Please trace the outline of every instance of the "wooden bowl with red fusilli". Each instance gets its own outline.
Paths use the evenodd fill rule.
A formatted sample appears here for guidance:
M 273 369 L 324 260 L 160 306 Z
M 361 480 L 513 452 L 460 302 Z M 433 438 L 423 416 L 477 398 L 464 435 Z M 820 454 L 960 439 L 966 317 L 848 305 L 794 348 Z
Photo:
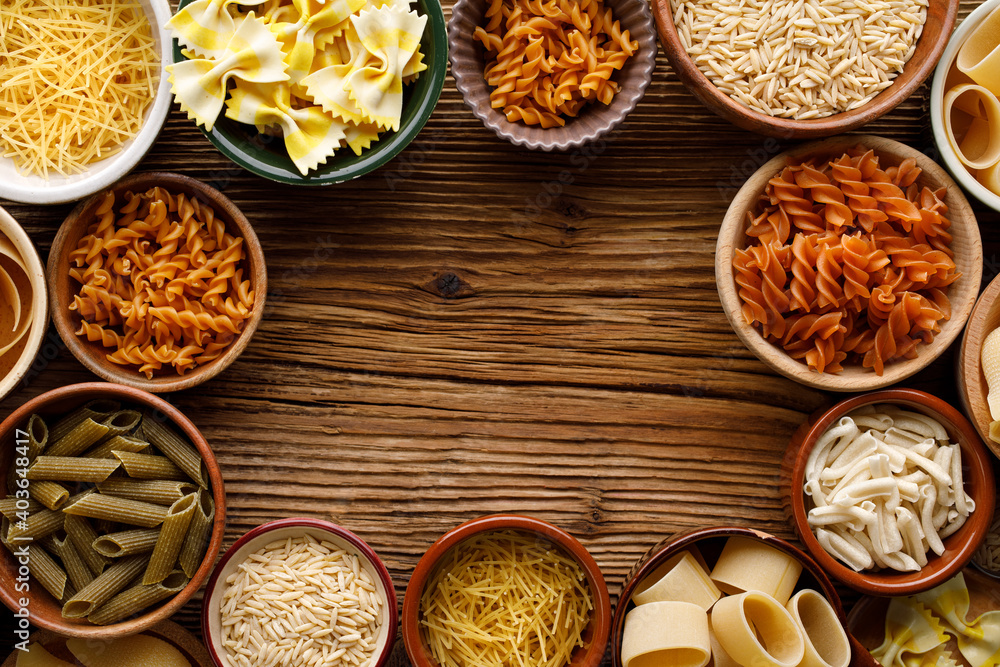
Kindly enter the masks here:
M 773 158 L 757 170 L 734 197 L 720 229 L 716 255 L 716 280 L 723 308 L 736 334 L 759 359 L 784 376 L 817 389 L 848 392 L 869 391 L 897 383 L 929 365 L 960 335 L 976 301 L 982 273 L 982 244 L 975 215 L 959 187 L 941 167 L 917 150 L 886 138 L 854 135 L 838 137 L 798 147 Z
M 215 189 L 195 179 L 172 173 L 148 172 L 129 176 L 78 205 L 65 220 L 51 246 L 47 268 L 51 316 L 64 343 L 82 364 L 105 380 L 156 393 L 185 390 L 208 380 L 232 364 L 248 344 L 264 313 L 267 279 L 262 248 L 248 220 L 231 201 Z

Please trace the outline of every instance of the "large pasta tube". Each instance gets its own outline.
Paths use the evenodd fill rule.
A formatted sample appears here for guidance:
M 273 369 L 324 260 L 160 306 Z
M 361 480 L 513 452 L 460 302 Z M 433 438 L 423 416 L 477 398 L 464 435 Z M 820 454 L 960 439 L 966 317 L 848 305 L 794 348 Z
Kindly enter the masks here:
M 69 497 L 68 489 L 57 483 L 49 481 L 36 481 L 29 486 L 29 495 L 50 510 L 57 510 L 65 504 Z
M 657 601 L 637 606 L 626 615 L 622 640 L 621 659 L 624 667 L 656 667 L 660 665 L 670 665 L 674 667 L 705 667 L 711 656 L 708 617 L 704 609 L 694 603 Z
M 759 667 L 765 665 L 777 667 L 797 667 L 805 655 L 804 638 L 795 621 L 786 609 L 770 596 L 756 591 L 721 598 L 712 609 L 711 622 L 713 632 L 727 654 L 744 667 Z
M 120 403 L 107 399 L 97 399 L 86 404 L 62 419 L 49 429 L 48 443 L 57 443 L 81 423 L 89 418 L 96 422 L 103 421 L 120 409 Z
M 851 649 L 847 635 L 833 608 L 824 596 L 812 589 L 804 589 L 795 594 L 789 601 L 786 607 L 802 632 L 804 641 L 805 655 L 799 667 L 848 667 L 851 657 Z
M 955 63 L 959 70 L 969 76 L 978 84 L 1000 98 L 1000 9 L 996 9 L 969 34 L 957 55 Z
M 175 566 L 190 525 L 198 504 L 198 494 L 189 494 L 171 506 L 163 522 L 159 537 L 150 559 L 149 564 L 143 577 L 143 584 L 147 585 L 161 582 L 168 576 Z
M 733 595 L 746 591 L 759 591 L 765 593 L 784 605 L 791 596 L 802 570 L 802 565 L 792 557 L 758 540 L 734 535 L 728 539 L 718 560 L 711 573 L 711 578 L 722 591 Z
M 112 565 L 65 603 L 62 613 L 65 618 L 81 618 L 87 616 L 123 589 L 144 570 L 147 562 L 147 557 L 142 555 L 128 557 Z
M 958 158 L 970 169 L 985 169 L 1000 161 L 1000 131 L 996 130 L 1000 125 L 1000 100 L 984 87 L 973 84 L 963 84 L 946 91 L 944 98 L 944 118 L 946 134 Z M 954 109 L 962 109 L 974 118 L 985 117 L 986 122 L 991 131 L 984 133 L 979 140 L 959 142 L 952 124 L 952 117 Z
M 206 545 L 209 539 L 214 522 L 215 512 L 215 507 L 212 495 L 206 488 L 199 493 L 199 499 L 179 556 L 178 561 L 185 574 L 189 577 L 193 577 L 205 556 Z
M 99 423 L 88 417 L 79 424 L 64 437 L 52 443 L 47 449 L 46 454 L 50 456 L 75 456 L 83 452 L 102 439 L 107 434 L 109 429 L 106 425 Z
M 656 601 L 680 601 L 693 603 L 707 611 L 722 596 L 719 588 L 714 584 L 701 564 L 690 551 L 684 550 L 675 555 L 649 575 L 637 588 L 631 599 L 637 604 L 645 604 Z
M 110 533 L 97 538 L 93 542 L 93 547 L 96 551 L 104 556 L 118 558 L 124 556 L 152 552 L 159 538 L 161 529 L 157 528 L 151 529 L 139 529 Z

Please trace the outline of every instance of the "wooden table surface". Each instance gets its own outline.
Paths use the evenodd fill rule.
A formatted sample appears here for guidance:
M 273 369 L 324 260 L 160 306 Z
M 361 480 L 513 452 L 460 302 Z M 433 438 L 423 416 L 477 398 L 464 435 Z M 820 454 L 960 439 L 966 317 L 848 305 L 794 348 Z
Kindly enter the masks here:
M 648 548 L 677 531 L 716 525 L 750 526 L 796 541 L 779 503 L 778 467 L 790 435 L 810 412 L 838 398 L 776 376 L 740 343 L 724 316 L 714 282 L 713 259 L 718 226 L 736 189 L 760 164 L 788 145 L 736 129 L 707 111 L 682 86 L 661 53 L 647 95 L 616 134 L 591 148 L 566 154 L 531 153 L 500 140 L 467 110 L 449 75 L 440 103 L 417 140 L 393 162 L 361 179 L 319 190 L 274 184 L 234 167 L 175 106 L 159 139 L 139 170 L 173 170 L 214 184 L 246 212 L 263 244 L 271 287 L 265 319 L 246 351 L 229 370 L 201 387 L 167 397 L 200 427 L 217 454 L 226 483 L 229 517 L 224 548 L 252 527 L 280 517 L 311 516 L 333 520 L 362 536 L 386 562 L 401 597 L 415 562 L 440 535 L 467 519 L 495 512 L 527 513 L 553 523 L 575 535 L 597 558 L 615 600 L 627 571 Z M 928 84 L 898 109 L 862 130 L 902 141 L 934 156 L 928 109 Z M 29 398 L 59 386 L 96 379 L 65 350 L 27 386 L 0 403 L 0 419 Z M 43 256 L 71 205 L 44 207 L 0 202 L 29 232 Z M 953 380 L 956 344 L 928 369 L 905 383 L 957 402 Z M 986 282 L 1000 270 L 1000 215 L 973 201 L 983 232 Z M 196 631 L 200 594 L 174 619 Z M 962 18 L 979 3 L 962 0 Z M 394 663 L 407 664 L 400 640 Z M 845 607 L 856 598 L 845 589 Z

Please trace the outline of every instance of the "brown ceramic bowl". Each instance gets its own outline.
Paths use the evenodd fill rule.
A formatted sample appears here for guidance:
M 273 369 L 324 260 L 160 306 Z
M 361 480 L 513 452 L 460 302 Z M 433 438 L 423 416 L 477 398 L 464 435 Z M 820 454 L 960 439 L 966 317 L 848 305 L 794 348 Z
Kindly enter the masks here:
M 612 623 L 612 667 L 622 667 L 621 654 L 625 620 L 627 613 L 636 606 L 632 601 L 632 597 L 641 583 L 660 566 L 682 550 L 696 547 L 705 560 L 705 564 L 710 568 L 715 564 L 728 538 L 738 536 L 759 540 L 787 554 L 799 562 L 803 568 L 795 590 L 812 589 L 822 594 L 832 605 L 840 622 L 846 629 L 847 622 L 839 595 L 827 576 L 815 561 L 800 550 L 783 540 L 764 532 L 742 527 L 713 527 L 683 531 L 661 541 L 640 558 L 626 577 L 615 611 Z M 878 667 L 876 663 L 849 634 L 852 652 L 850 663 L 852 667 Z
M 818 119 L 798 120 L 771 117 L 753 110 L 739 103 L 723 92 L 701 72 L 683 46 L 674 23 L 670 0 L 653 0 L 652 7 L 662 45 L 674 70 L 685 85 L 708 109 L 741 128 L 757 133 L 784 139 L 804 139 L 825 137 L 853 130 L 886 114 L 911 95 L 932 72 L 945 47 L 955 22 L 959 4 L 958 0 L 930 0 L 925 24 L 913 55 L 891 85 L 862 107 Z
M 426 584 L 437 564 L 453 547 L 478 534 L 509 530 L 536 535 L 557 545 L 565 554 L 574 558 L 586 575 L 594 605 L 593 614 L 583 638 L 587 646 L 576 649 L 567 667 L 597 667 L 601 662 L 606 649 L 611 619 L 610 602 L 607 587 L 599 567 L 587 550 L 573 537 L 559 528 L 541 520 L 524 516 L 498 514 L 481 517 L 465 523 L 450 531 L 437 540 L 419 561 L 407 585 L 402 612 L 402 634 L 408 657 L 415 667 L 438 667 L 438 663 L 429 654 L 420 634 L 420 599 Z
M 212 206 L 217 218 L 223 220 L 231 234 L 243 237 L 246 255 L 244 277 L 250 280 L 255 296 L 252 311 L 241 332 L 220 357 L 180 375 L 166 366 L 149 379 L 135 367 L 118 365 L 106 360 L 109 349 L 76 334 L 82 319 L 76 312 L 68 309 L 80 286 L 69 275 L 71 253 L 95 221 L 95 212 L 101 203 L 103 191 L 78 205 L 69 215 L 60 228 L 51 247 L 47 267 L 47 279 L 50 294 L 51 316 L 62 339 L 77 359 L 90 370 L 103 379 L 154 393 L 172 392 L 194 387 L 210 379 L 232 364 L 248 344 L 263 316 L 267 287 L 267 276 L 262 248 L 249 221 L 229 199 L 213 188 L 191 177 L 165 172 L 145 172 L 126 177 L 110 188 L 116 195 L 117 202 L 126 191 L 141 192 L 160 185 L 172 193 L 184 193 Z
M 474 29 L 482 25 L 485 12 L 490 4 L 489 0 L 457 0 L 448 24 L 449 53 L 456 86 L 473 113 L 500 137 L 520 146 L 547 151 L 562 151 L 582 146 L 608 134 L 635 108 L 651 81 L 657 50 L 654 27 L 648 4 L 645 0 L 606 0 L 605 6 L 611 9 L 615 18 L 639 45 L 638 50 L 612 78 L 622 86 L 610 105 L 591 103 L 575 118 L 567 119 L 566 126 L 545 128 L 507 120 L 501 109 L 491 108 L 490 89 L 484 77 L 486 59 L 482 45 L 473 40 Z
M 985 538 L 993 515 L 996 492 L 990 456 L 972 425 L 955 409 L 940 399 L 921 391 L 909 389 L 890 389 L 851 397 L 812 417 L 796 431 L 786 451 L 781 470 L 783 504 L 796 532 L 810 554 L 828 574 L 862 593 L 884 596 L 911 595 L 930 589 L 947 580 L 967 565 Z M 928 554 L 928 564 L 918 571 L 905 573 L 889 570 L 856 572 L 828 554 L 819 543 L 808 525 L 806 499 L 803 491 L 806 463 L 815 443 L 826 430 L 844 415 L 860 407 L 879 403 L 892 403 L 922 413 L 939 421 L 948 433 L 951 443 L 959 443 L 962 453 L 965 492 L 975 500 L 976 507 L 964 525 L 952 535 L 943 540 L 945 551 L 942 555 Z
M 28 401 L 0 423 L 0 480 L 6 478 L 14 459 L 14 429 L 23 427 L 31 415 L 36 413 L 43 417 L 59 417 L 94 399 L 113 399 L 123 404 L 152 409 L 165 416 L 175 429 L 193 445 L 204 461 L 215 506 L 215 519 L 208 546 L 200 566 L 188 584 L 174 597 L 131 618 L 105 626 L 96 626 L 83 619 L 65 619 L 61 613 L 62 605 L 39 585 L 32 585 L 27 592 L 15 590 L 19 566 L 16 558 L 6 548 L 0 549 L 0 600 L 16 613 L 21 609 L 20 598 L 26 597 L 32 625 L 65 636 L 99 640 L 125 636 L 141 632 L 172 616 L 197 592 L 208 576 L 223 539 L 226 517 L 226 508 L 224 484 L 215 456 L 204 437 L 193 423 L 179 411 L 161 398 L 134 388 L 101 382 L 67 386 L 47 392 Z
M 854 135 L 833 138 L 804 145 L 777 156 L 758 169 L 738 192 L 730 205 L 719 232 L 715 264 L 716 280 L 723 308 L 736 334 L 755 355 L 777 372 L 802 384 L 827 391 L 857 392 L 878 389 L 898 382 L 921 370 L 943 353 L 962 332 L 976 299 L 981 279 L 983 262 L 981 237 L 975 215 L 961 190 L 943 169 L 923 154 L 896 141 L 874 136 Z M 837 156 L 860 143 L 875 150 L 883 168 L 913 157 L 923 171 L 918 182 L 933 189 L 947 187 L 946 201 L 953 237 L 950 248 L 955 252 L 954 260 L 961 277 L 947 289 L 952 311 L 949 319 L 941 323 L 941 331 L 930 344 L 919 344 L 916 358 L 895 360 L 886 364 L 881 376 L 856 364 L 846 364 L 840 373 L 819 373 L 808 368 L 806 364 L 789 356 L 784 350 L 765 339 L 758 329 L 746 323 L 741 311 L 742 302 L 733 269 L 734 251 L 748 246 L 747 213 L 755 207 L 769 180 L 791 162 L 800 161 L 810 156 Z
M 368 565 L 375 576 L 375 586 L 383 602 L 381 609 L 381 628 L 374 651 L 368 663 L 371 667 L 383 667 L 391 657 L 398 624 L 398 606 L 393 582 L 386 566 L 371 547 L 362 539 L 350 531 L 328 521 L 309 518 L 286 518 L 266 523 L 251 530 L 234 543 L 223 555 L 208 582 L 202 607 L 201 622 L 202 634 L 214 665 L 218 667 L 230 667 L 232 663 L 222 642 L 222 625 L 221 606 L 227 588 L 226 581 L 249 556 L 272 542 L 290 538 L 294 539 L 308 534 L 320 540 L 329 541 L 357 556 Z
M 956 362 L 956 371 L 959 393 L 963 407 L 980 436 L 994 454 L 1000 457 L 1000 444 L 991 440 L 989 436 L 990 424 L 992 420 L 987 400 L 989 389 L 982 371 L 981 360 L 982 345 L 987 335 L 1000 325 L 1000 276 L 992 280 L 980 296 L 973 309 L 964 333 L 958 358 Z

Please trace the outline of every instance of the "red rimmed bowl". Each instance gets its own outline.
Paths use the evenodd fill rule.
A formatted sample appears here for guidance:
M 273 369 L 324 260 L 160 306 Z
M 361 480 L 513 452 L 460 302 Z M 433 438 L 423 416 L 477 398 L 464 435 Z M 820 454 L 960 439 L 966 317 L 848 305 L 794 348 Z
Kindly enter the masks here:
M 742 527 L 713 527 L 683 531 L 663 540 L 654 546 L 642 556 L 626 577 L 615 611 L 612 623 L 612 667 L 622 667 L 621 654 L 626 614 L 636 606 L 631 600 L 638 587 L 664 563 L 683 550 L 695 547 L 705 560 L 705 564 L 710 568 L 714 565 L 727 541 L 730 537 L 738 536 L 760 541 L 792 557 L 802 565 L 802 572 L 795 590 L 811 588 L 823 595 L 831 604 L 841 625 L 847 628 L 847 621 L 839 595 L 825 572 L 812 558 L 784 540 L 764 532 Z M 876 663 L 848 632 L 851 648 L 851 667 L 878 667 Z
M 215 506 L 215 518 L 206 553 L 193 577 L 181 591 L 163 603 L 126 620 L 104 626 L 93 625 L 85 619 L 65 619 L 61 613 L 62 605 L 39 585 L 31 586 L 29 591 L 17 591 L 18 563 L 8 549 L 0 549 L 0 599 L 16 613 L 21 609 L 20 599 L 26 597 L 32 625 L 64 636 L 100 640 L 130 635 L 143 631 L 172 616 L 199 590 L 209 574 L 223 539 L 226 516 L 226 501 L 223 480 L 215 456 L 204 437 L 193 423 L 177 409 L 159 397 L 144 391 L 125 386 L 101 382 L 72 385 L 53 390 L 29 400 L 0 423 L 0 479 L 5 479 L 14 460 L 14 430 L 24 426 L 32 414 L 36 413 L 43 417 L 62 416 L 90 401 L 97 399 L 113 399 L 121 402 L 123 407 L 136 406 L 150 409 L 163 416 L 193 445 L 204 461 Z
M 248 556 L 272 542 L 283 539 L 300 537 L 308 534 L 320 540 L 326 540 L 360 557 L 375 575 L 375 586 L 382 601 L 380 629 L 375 648 L 369 663 L 369 667 L 382 667 L 390 658 L 395 640 L 398 621 L 397 600 L 393 583 L 387 568 L 372 548 L 362 539 L 347 529 L 325 520 L 299 517 L 276 520 L 254 528 L 236 541 L 222 556 L 207 585 L 201 615 L 202 635 L 210 656 L 217 667 L 233 667 L 221 642 L 222 621 L 220 608 L 226 587 L 226 580 Z
M 828 574 L 854 589 L 866 594 L 882 596 L 912 595 L 932 588 L 951 578 L 968 563 L 985 538 L 993 513 L 995 501 L 995 486 L 990 456 L 973 426 L 961 413 L 941 399 L 921 391 L 910 389 L 889 389 L 851 397 L 812 417 L 796 431 L 786 451 L 781 470 L 783 504 L 796 532 L 810 554 Z M 945 551 L 939 556 L 929 552 L 927 565 L 915 572 L 865 570 L 857 573 L 827 553 L 819 543 L 808 524 L 806 501 L 803 489 L 806 463 L 812 450 L 820 436 L 844 415 L 862 406 L 889 403 L 922 413 L 939 421 L 948 433 L 950 442 L 960 444 L 963 460 L 963 479 L 966 492 L 977 504 L 962 528 L 943 540 Z
M 467 522 L 446 533 L 432 545 L 418 563 L 409 581 L 404 598 L 402 620 L 402 633 L 408 657 L 415 667 L 438 667 L 438 663 L 429 654 L 420 633 L 420 599 L 428 580 L 439 562 L 452 548 L 479 534 L 508 530 L 535 535 L 556 545 L 579 564 L 586 576 L 593 598 L 594 607 L 590 621 L 583 637 L 586 646 L 577 648 L 567 666 L 572 667 L 597 667 L 603 659 L 610 629 L 611 617 L 610 599 L 605 581 L 597 563 L 581 543 L 563 530 L 542 520 L 526 516 L 497 514 L 481 517 Z

